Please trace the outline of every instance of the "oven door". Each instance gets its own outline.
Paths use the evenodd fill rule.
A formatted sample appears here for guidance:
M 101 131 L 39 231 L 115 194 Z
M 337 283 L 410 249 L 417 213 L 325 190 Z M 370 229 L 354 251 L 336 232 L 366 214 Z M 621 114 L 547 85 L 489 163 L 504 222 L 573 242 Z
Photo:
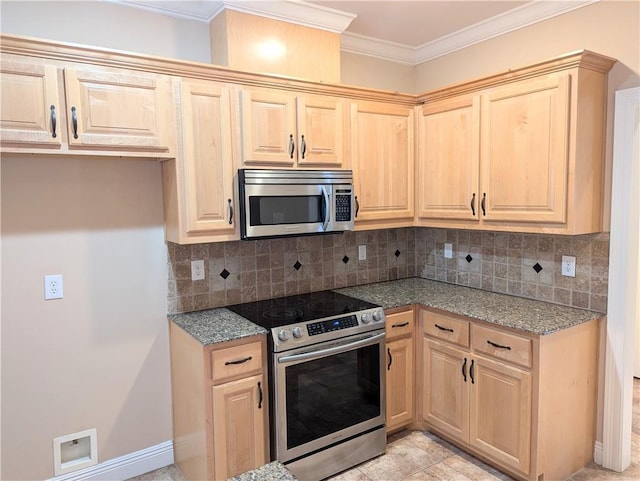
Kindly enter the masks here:
M 281 353 L 274 353 L 273 367 L 275 390 L 274 423 L 277 461 L 286 462 L 352 437 L 385 424 L 384 340 L 386 335 L 383 330 L 348 337 L 335 341 L 330 341 Z
M 243 239 L 259 237 L 268 237 L 295 234 L 307 234 L 333 231 L 332 209 L 333 186 L 329 184 L 245 184 L 241 189 L 242 200 L 241 205 L 241 235 Z

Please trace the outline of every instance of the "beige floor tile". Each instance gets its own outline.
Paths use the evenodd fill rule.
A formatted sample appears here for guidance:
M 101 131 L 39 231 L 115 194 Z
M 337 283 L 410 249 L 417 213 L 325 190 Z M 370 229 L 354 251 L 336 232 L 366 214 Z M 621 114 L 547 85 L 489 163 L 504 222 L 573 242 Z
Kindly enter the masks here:
M 348 471 L 342 473 L 334 477 L 330 478 L 330 481 L 371 481 L 364 473 L 357 468 L 355 468 Z
M 433 462 L 426 454 L 424 450 L 419 448 L 407 441 L 406 437 L 393 442 L 387 446 L 386 454 L 364 464 L 358 467 L 365 475 L 373 481 L 401 481 L 409 476 L 430 466 Z
M 473 481 L 508 481 L 514 479 L 507 475 L 498 471 L 475 458 L 463 452 L 462 454 L 453 456 L 444 460 L 443 463 L 454 469 Z
M 409 477 L 406 481 L 471 481 L 467 477 L 446 464 L 441 462 L 434 465 Z
M 574 475 L 569 481 L 638 481 L 640 478 L 640 465 L 636 463 L 632 463 L 630 467 L 622 473 L 618 473 L 610 470 L 605 469 L 592 463 L 591 465 L 583 469 Z

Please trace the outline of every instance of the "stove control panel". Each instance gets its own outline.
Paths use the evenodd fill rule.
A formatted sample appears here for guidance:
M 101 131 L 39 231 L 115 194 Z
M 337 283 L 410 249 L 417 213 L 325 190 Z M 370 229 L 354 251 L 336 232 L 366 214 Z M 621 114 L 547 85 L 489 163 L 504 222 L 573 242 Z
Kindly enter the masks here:
M 358 322 L 356 314 L 345 317 L 323 321 L 313 322 L 307 324 L 307 331 L 309 336 L 312 336 L 357 326 Z

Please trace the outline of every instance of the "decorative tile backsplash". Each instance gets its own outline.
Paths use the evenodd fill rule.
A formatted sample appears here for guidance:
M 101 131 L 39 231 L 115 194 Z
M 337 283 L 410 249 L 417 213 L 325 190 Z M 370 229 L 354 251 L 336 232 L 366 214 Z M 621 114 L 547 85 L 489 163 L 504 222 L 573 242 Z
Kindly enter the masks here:
M 411 228 L 395 229 L 283 238 L 270 240 L 236 241 L 186 246 L 168 243 L 169 275 L 168 298 L 168 313 L 184 312 L 282 296 L 415 276 L 415 230 Z M 191 260 L 205 259 L 205 280 L 191 281 Z M 366 246 L 366 260 L 359 260 L 359 246 Z
M 503 293 L 605 312 L 607 300 L 609 241 L 609 233 L 579 236 L 562 236 L 425 228 L 393 229 L 252 241 L 236 241 L 186 246 L 168 243 L 169 281 L 168 313 L 185 312 L 275 297 L 416 276 Z M 576 278 L 559 275 L 562 255 L 576 256 Z M 205 260 L 205 280 L 191 281 L 191 260 Z M 452 259 L 444 259 L 444 243 L 452 243 Z M 359 260 L 359 246 L 366 246 L 366 260 Z

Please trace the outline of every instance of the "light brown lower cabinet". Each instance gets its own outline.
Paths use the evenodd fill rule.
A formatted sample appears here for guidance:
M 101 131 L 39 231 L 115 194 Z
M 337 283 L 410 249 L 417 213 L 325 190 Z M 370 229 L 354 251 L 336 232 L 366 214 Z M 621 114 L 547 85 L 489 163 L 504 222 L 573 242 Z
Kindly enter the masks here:
M 204 346 L 172 322 L 170 328 L 172 386 L 175 462 L 186 480 L 224 480 L 268 463 L 268 393 L 266 385 L 266 352 L 264 335 L 208 346 Z
M 386 350 L 387 354 L 386 387 L 386 432 L 392 432 L 408 426 L 415 420 L 414 387 L 415 363 L 414 309 L 410 308 L 398 312 L 394 310 L 386 313 Z
M 591 461 L 594 450 L 597 382 L 598 319 L 543 336 L 531 335 L 502 328 L 440 311 L 421 309 L 420 324 L 422 343 L 421 404 L 422 418 L 427 428 L 466 450 L 518 478 L 538 481 L 566 479 Z

